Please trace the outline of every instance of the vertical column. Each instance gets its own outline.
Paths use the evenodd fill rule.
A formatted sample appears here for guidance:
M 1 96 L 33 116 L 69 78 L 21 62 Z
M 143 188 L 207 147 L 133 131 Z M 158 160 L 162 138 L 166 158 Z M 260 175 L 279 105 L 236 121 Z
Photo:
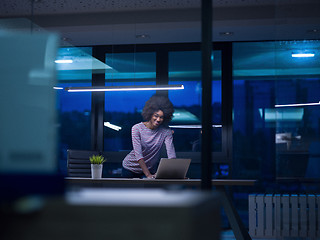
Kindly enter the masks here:
M 222 125 L 223 123 L 222 130 L 222 147 L 223 147 L 222 151 L 225 152 L 227 162 L 229 166 L 229 175 L 232 179 L 233 175 L 233 171 L 232 163 L 233 153 L 232 149 L 233 139 L 232 137 L 233 133 L 233 114 L 232 116 L 233 110 L 233 78 L 232 74 L 233 70 L 232 57 L 232 43 L 225 43 L 222 52 L 222 78 L 221 82 L 222 98 Z
M 105 92 L 92 92 L 92 96 L 91 123 L 91 150 L 96 151 L 102 152 L 104 147 L 103 129 L 104 127 L 104 118 Z M 105 86 L 105 76 L 104 72 L 102 73 L 92 73 L 92 86 Z M 97 46 L 93 48 L 92 56 L 96 58 L 102 62 L 105 62 L 105 51 Z
M 156 53 L 156 84 L 162 85 L 166 85 L 169 83 L 169 79 L 168 75 L 169 69 L 168 65 L 169 63 L 168 54 L 168 50 L 163 48 L 164 47 L 159 47 Z M 168 96 L 168 91 L 162 91 L 157 91 L 156 94 L 160 94 L 163 95 Z
M 201 188 L 204 190 L 208 190 L 212 188 L 211 180 L 212 170 L 211 155 L 212 126 L 212 65 L 211 61 L 212 49 L 212 0 L 202 0 L 201 11 L 202 40 L 201 48 L 202 54 L 202 135 L 201 158 L 202 163 L 201 167 L 202 171 L 201 178 Z

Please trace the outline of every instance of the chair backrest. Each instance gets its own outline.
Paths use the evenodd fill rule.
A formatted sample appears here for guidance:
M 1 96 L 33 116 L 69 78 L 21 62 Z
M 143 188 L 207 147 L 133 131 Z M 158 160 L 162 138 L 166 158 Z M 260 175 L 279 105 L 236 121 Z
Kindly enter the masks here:
M 67 175 L 70 177 L 91 177 L 91 165 L 89 160 L 90 156 L 95 155 L 102 155 L 106 159 L 107 163 L 104 164 L 103 171 L 103 175 L 106 177 L 118 177 L 122 174 L 117 172 L 122 169 L 122 162 L 125 157 L 130 151 L 128 150 L 116 152 L 113 151 L 103 152 L 84 150 L 75 150 L 67 149 Z M 116 171 L 117 173 L 113 173 Z
M 67 169 L 68 169 L 67 173 L 69 177 L 87 177 L 91 178 L 91 165 L 89 159 L 90 156 L 99 154 L 99 152 L 95 151 L 72 150 L 71 150 L 67 150 Z

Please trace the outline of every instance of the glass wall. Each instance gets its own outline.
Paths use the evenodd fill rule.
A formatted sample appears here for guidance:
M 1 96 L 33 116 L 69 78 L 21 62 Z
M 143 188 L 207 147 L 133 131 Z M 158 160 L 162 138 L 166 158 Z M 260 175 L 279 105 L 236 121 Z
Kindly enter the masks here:
M 233 172 L 233 177 L 246 178 L 280 179 L 293 177 L 306 178 L 318 178 L 317 173 L 319 169 L 319 120 L 319 105 L 318 93 L 320 89 L 319 72 L 319 57 L 316 51 L 319 47 L 319 41 L 307 41 L 233 42 L 233 168 L 238 170 Z M 175 114 L 171 126 L 174 131 L 174 139 L 177 152 L 199 152 L 201 142 L 201 51 L 168 51 L 168 70 L 169 84 L 183 84 L 186 89 L 179 91 L 169 91 L 168 95 L 175 107 Z M 131 128 L 135 123 L 142 121 L 141 112 L 145 102 L 156 91 L 140 91 L 138 92 L 106 92 L 105 97 L 105 110 L 104 121 L 120 127 L 120 131 L 104 126 L 104 151 L 131 151 Z M 91 139 L 91 93 L 69 93 L 64 90 L 57 90 L 59 101 L 57 106 L 60 114 L 61 155 L 66 154 L 66 149 L 74 149 L 89 150 Z M 136 52 L 106 53 L 105 70 L 105 86 L 128 85 L 156 85 L 156 52 L 150 52 Z M 213 61 L 213 86 L 212 95 L 213 117 L 213 148 L 216 153 L 222 152 L 222 111 L 221 80 L 222 58 L 221 51 L 215 50 Z M 95 69 L 57 64 L 59 81 L 58 87 L 83 86 L 91 86 L 92 72 L 99 72 L 99 67 Z M 77 55 L 69 48 L 63 48 L 59 54 L 63 58 Z M 295 57 L 294 53 L 315 54 L 308 57 Z M 90 55 L 91 48 L 81 48 L 80 51 Z
M 185 88 L 183 91 L 173 91 L 169 92 L 169 96 L 172 100 L 175 107 L 175 112 L 174 117 L 171 123 L 171 126 L 175 133 L 175 145 L 177 151 L 185 151 L 201 152 L 201 103 L 202 97 L 201 74 L 201 51 L 175 51 L 173 52 L 169 52 L 169 84 L 183 84 Z M 221 51 L 214 51 L 212 65 L 213 69 L 212 94 L 212 99 L 213 117 L 212 121 L 213 127 L 213 139 L 212 143 L 213 151 L 217 152 L 221 152 L 222 148 L 221 142 L 221 129 L 222 125 L 221 118 Z
M 320 81 L 320 61 L 318 53 L 320 41 L 275 41 L 277 42 L 233 43 L 234 109 L 233 133 L 234 139 L 234 166 L 238 170 L 234 173 L 239 177 L 246 177 L 270 179 L 307 178 L 318 178 L 320 158 L 319 149 L 320 134 L 319 127 L 320 107 L 319 103 Z M 299 53 L 311 55 L 294 55 Z
M 91 86 L 92 72 L 98 70 L 94 68 L 97 60 L 92 58 L 92 47 L 86 47 L 78 48 L 76 47 L 69 47 L 65 48 L 60 48 L 58 52 L 56 64 L 57 71 L 58 85 L 56 86 L 58 99 L 57 106 L 59 117 L 59 130 L 60 139 L 59 143 L 60 165 L 61 170 L 66 173 L 67 149 L 90 150 L 91 146 L 91 96 L 91 92 L 74 93 L 68 92 L 64 89 L 67 87 L 80 87 Z
M 192 163 L 189 172 L 189 176 L 193 178 L 201 178 L 201 155 L 202 111 L 201 56 L 201 51 L 188 50 L 190 51 L 170 51 L 168 59 L 169 69 L 169 84 L 183 84 L 185 89 L 182 91 L 171 91 L 168 93 L 175 107 L 174 117 L 169 126 L 174 130 L 174 138 L 176 150 L 181 157 L 186 156 L 192 158 Z M 222 50 L 214 50 L 212 60 L 212 135 L 213 167 L 212 178 L 223 178 L 229 175 L 229 168 L 223 148 L 227 148 L 222 143 L 222 130 L 223 126 L 222 119 Z M 219 156 L 219 160 L 224 164 L 217 163 L 217 156 Z
M 201 117 L 201 51 L 181 51 L 177 52 L 169 52 L 169 84 L 184 84 L 184 91 L 172 91 L 168 93 L 175 107 L 174 117 L 170 124 L 174 132 L 175 145 L 176 151 L 199 151 L 200 147 Z
M 276 158 L 276 176 L 278 179 L 295 178 L 315 178 L 319 179 L 320 163 L 320 96 L 320 58 L 319 54 L 320 40 L 306 40 L 304 41 L 282 41 L 278 42 L 276 50 L 276 62 L 277 66 L 276 71 L 277 79 L 275 87 L 275 106 L 269 118 L 274 118 L 273 122 L 275 130 Z M 287 59 L 286 63 L 281 59 Z
M 132 126 L 137 123 L 143 121 L 141 113 L 145 103 L 156 91 L 117 91 L 115 92 L 106 92 L 105 97 L 105 114 L 104 119 L 105 123 L 108 122 L 121 128 L 121 130 L 116 130 L 108 125 L 105 126 L 104 131 L 104 151 L 119 151 L 132 150 L 131 131 Z M 106 81 L 105 86 L 117 86 L 121 85 L 125 86 L 138 85 L 156 85 L 156 56 L 155 52 L 130 52 L 128 53 L 106 53 L 106 64 L 111 67 L 111 70 L 107 71 L 105 77 Z

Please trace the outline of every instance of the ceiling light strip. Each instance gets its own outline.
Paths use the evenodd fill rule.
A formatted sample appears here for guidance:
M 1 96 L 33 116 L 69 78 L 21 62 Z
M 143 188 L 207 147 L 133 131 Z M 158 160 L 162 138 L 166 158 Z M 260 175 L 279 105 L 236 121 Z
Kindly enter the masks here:
M 304 58 L 313 57 L 316 55 L 313 53 L 292 53 L 292 57 L 297 58 Z
M 177 90 L 184 89 L 184 85 L 144 85 L 138 86 L 116 86 L 96 87 L 71 87 L 65 88 L 66 91 L 71 92 L 97 92 L 116 91 L 137 91 L 156 90 Z
M 320 105 L 320 101 L 317 103 L 309 103 L 295 104 L 289 104 L 275 105 L 275 107 L 292 107 L 303 106 L 307 106 Z
M 174 128 L 187 129 L 201 129 L 202 127 L 202 125 L 169 125 L 170 128 Z M 221 125 L 212 125 L 213 128 L 220 128 L 223 126 Z
M 73 63 L 73 60 L 69 59 L 64 59 L 66 60 L 55 60 L 55 63 L 62 64 L 69 63 Z

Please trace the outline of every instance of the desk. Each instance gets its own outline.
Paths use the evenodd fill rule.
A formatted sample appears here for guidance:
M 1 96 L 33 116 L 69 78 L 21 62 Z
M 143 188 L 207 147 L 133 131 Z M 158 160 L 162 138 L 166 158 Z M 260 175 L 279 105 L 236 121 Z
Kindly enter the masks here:
M 176 191 L 168 191 L 160 188 L 148 189 L 108 188 L 81 188 L 65 192 L 64 196 L 55 196 L 43 198 L 43 204 L 40 209 L 37 208 L 29 213 L 24 210 L 34 206 L 32 199 L 38 199 L 37 203 L 41 198 L 27 197 L 22 200 L 23 208 L 9 207 L 0 211 L 0 219 L 2 226 L 0 233 L 0 239 L 29 240 L 92 240 L 140 240 L 144 239 L 161 240 L 196 240 L 200 238 L 204 240 L 220 240 L 220 196 L 216 193 L 190 190 Z M 14 204 L 12 206 L 18 206 L 21 204 Z
M 138 179 L 116 178 L 103 178 L 99 179 L 83 178 L 74 178 L 68 177 L 65 178 L 67 185 L 91 186 L 92 187 L 126 187 L 130 186 L 143 187 L 159 187 L 177 185 L 189 187 L 196 187 L 200 188 L 201 184 L 201 179 L 169 179 Z M 212 184 L 220 194 L 221 198 L 221 202 L 226 214 L 231 227 L 237 240 L 252 240 L 247 230 L 244 226 L 238 213 L 235 208 L 231 198 L 227 191 L 227 186 L 253 186 L 256 182 L 256 180 L 228 179 L 213 179 Z

